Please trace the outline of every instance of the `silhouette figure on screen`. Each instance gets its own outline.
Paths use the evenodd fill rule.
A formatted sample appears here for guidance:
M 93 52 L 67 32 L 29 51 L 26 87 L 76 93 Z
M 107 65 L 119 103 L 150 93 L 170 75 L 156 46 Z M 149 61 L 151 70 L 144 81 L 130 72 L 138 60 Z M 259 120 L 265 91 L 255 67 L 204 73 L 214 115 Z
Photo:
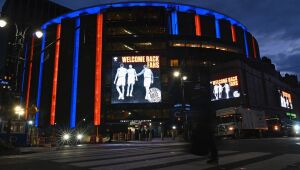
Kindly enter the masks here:
M 218 87 L 218 94 L 219 94 L 218 98 L 221 99 L 222 97 L 223 88 L 222 85 L 219 84 Z
M 134 87 L 135 81 L 138 81 L 137 76 L 136 70 L 133 68 L 132 67 L 131 63 L 129 66 L 129 69 L 127 69 L 127 92 L 126 96 L 130 96 L 130 97 L 134 96 L 132 94 Z
M 219 86 L 218 85 L 214 85 L 214 89 L 213 92 L 216 100 L 220 99 L 219 98 L 218 93 Z
M 150 89 L 150 85 L 153 84 L 153 71 L 152 73 L 151 69 L 148 68 L 147 65 L 142 66 L 145 68 L 142 71 L 136 75 L 139 76 L 143 74 L 144 76 L 144 85 L 146 93 L 145 96 L 145 100 L 149 100 L 148 101 L 150 100 L 150 95 L 149 93 Z
M 127 70 L 121 62 L 119 69 L 118 67 L 117 72 L 115 76 L 114 83 L 115 85 L 116 83 L 116 88 L 119 94 L 119 95 L 118 99 L 120 100 L 124 100 L 124 90 L 126 82 L 126 78 Z M 120 88 L 121 85 L 121 90 Z
M 230 87 L 228 83 L 227 82 L 224 86 L 226 95 L 226 98 L 229 99 L 229 97 Z

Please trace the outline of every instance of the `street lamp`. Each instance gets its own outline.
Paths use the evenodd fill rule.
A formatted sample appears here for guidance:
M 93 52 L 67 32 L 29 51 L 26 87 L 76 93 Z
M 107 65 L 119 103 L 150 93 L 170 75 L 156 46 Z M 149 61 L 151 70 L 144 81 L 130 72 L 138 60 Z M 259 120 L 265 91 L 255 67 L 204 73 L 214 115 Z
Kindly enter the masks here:
M 39 30 L 38 29 L 35 33 L 36 37 L 40 39 L 41 38 L 43 37 L 43 32 Z
M 17 114 L 18 115 L 18 119 L 20 119 L 20 116 L 24 115 L 25 111 L 23 110 L 25 109 L 20 106 L 16 106 L 14 109 L 16 115 Z
M 14 24 L 15 28 L 15 39 L 13 43 L 9 43 L 14 46 L 15 50 L 15 54 L 13 54 L 16 58 L 16 63 L 15 82 L 15 86 L 14 91 L 15 89 L 15 94 L 18 95 L 19 91 L 19 82 L 18 84 L 19 78 L 19 69 L 20 61 L 25 61 L 25 59 L 20 56 L 22 52 L 24 47 L 24 43 L 26 34 L 30 27 L 30 26 L 25 27 L 27 28 L 20 29 L 16 23 Z M 10 22 L 7 22 L 5 18 L 0 18 L 0 28 L 2 28 L 6 27 L 9 23 Z M 43 32 L 39 30 L 35 32 L 31 35 L 35 35 L 37 38 L 41 38 L 43 36 Z
M 174 77 L 179 77 L 180 76 L 180 72 L 178 71 L 174 71 L 173 74 Z
M 0 19 L 0 27 L 2 28 L 6 26 L 7 24 L 6 20 L 2 19 Z
M 181 94 L 182 99 L 181 116 L 184 113 L 185 113 L 185 132 L 188 139 L 189 135 L 188 122 L 188 116 L 186 112 L 183 111 L 185 110 L 185 93 L 184 82 L 189 78 L 185 75 L 180 76 L 181 74 L 181 72 L 179 71 L 175 71 L 174 70 L 173 75 L 176 78 L 180 78 Z

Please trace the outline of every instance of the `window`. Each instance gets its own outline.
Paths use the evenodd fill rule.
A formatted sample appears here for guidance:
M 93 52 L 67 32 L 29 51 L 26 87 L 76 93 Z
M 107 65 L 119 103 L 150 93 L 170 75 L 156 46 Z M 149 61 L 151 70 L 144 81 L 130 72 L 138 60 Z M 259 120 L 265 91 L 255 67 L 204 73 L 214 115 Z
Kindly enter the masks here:
M 171 59 L 170 62 L 170 66 L 173 67 L 178 67 L 179 65 L 179 60 L 177 59 Z

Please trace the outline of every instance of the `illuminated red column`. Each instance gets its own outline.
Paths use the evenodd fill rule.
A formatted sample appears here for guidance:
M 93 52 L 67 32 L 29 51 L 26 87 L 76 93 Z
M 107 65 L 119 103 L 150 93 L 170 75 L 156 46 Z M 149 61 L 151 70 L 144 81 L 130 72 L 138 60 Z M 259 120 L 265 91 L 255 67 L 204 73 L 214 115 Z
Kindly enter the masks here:
M 254 57 L 256 60 L 257 56 L 256 49 L 255 40 L 253 36 L 252 37 L 252 43 L 253 47 Z
M 30 95 L 31 82 L 32 70 L 32 66 L 34 51 L 34 36 L 32 36 L 31 45 L 30 55 L 29 60 L 29 64 L 28 79 L 27 86 L 26 99 L 25 114 L 25 120 L 27 120 L 28 116 L 29 101 Z
M 200 16 L 199 15 L 195 15 L 195 19 L 194 17 L 195 21 L 195 26 L 196 36 L 201 36 L 202 34 L 201 27 L 201 23 Z
M 95 71 L 95 83 L 94 102 L 94 125 L 96 126 L 100 125 L 101 107 L 101 89 L 102 71 L 102 41 L 103 23 L 103 14 L 98 14 L 97 17 L 96 44 L 96 52 Z
M 232 39 L 232 40 L 235 44 L 236 40 L 236 33 L 234 25 L 231 25 Z
M 59 58 L 60 48 L 60 44 L 61 28 L 61 24 L 58 24 L 57 27 L 56 37 L 55 52 L 54 65 L 53 78 L 52 95 L 51 109 L 50 116 L 50 124 L 53 125 L 55 124 L 55 118 L 56 104 L 57 88 L 58 70 Z

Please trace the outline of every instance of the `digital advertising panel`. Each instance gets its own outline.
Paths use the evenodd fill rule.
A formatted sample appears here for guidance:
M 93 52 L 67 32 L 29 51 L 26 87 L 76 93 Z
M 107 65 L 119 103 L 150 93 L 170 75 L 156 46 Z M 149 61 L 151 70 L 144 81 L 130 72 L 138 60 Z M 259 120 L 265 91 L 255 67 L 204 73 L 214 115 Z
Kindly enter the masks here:
M 240 90 L 239 85 L 238 76 L 230 76 L 232 77 L 227 77 L 219 79 L 214 80 L 210 82 L 211 96 L 211 101 L 223 100 L 224 99 L 239 98 L 240 96 Z
M 111 102 L 112 104 L 129 103 L 157 103 L 161 102 L 161 94 L 160 71 L 160 56 L 152 56 L 116 56 L 112 58 L 112 93 Z
M 287 92 L 280 90 L 278 90 L 280 96 L 281 106 L 281 107 L 289 109 L 293 109 L 292 100 L 291 94 Z

